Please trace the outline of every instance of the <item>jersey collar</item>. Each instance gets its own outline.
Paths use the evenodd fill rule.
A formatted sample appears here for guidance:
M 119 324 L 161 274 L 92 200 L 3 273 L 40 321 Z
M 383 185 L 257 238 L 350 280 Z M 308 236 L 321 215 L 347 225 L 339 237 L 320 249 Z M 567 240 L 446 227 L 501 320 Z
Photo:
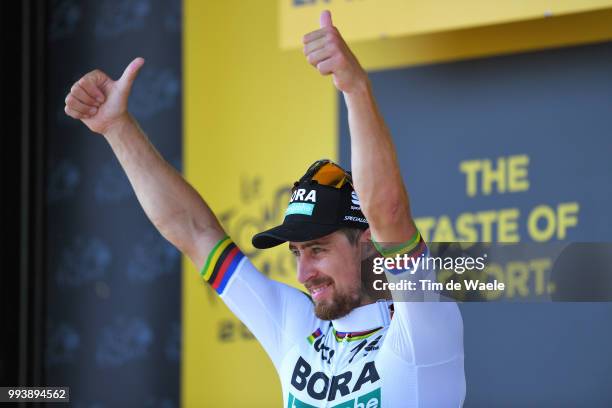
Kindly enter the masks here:
M 391 311 L 392 301 L 381 300 L 374 303 L 358 307 L 354 309 L 347 315 L 341 318 L 332 320 L 332 325 L 337 332 L 363 332 L 383 327 L 387 327 L 390 323 L 391 317 Z

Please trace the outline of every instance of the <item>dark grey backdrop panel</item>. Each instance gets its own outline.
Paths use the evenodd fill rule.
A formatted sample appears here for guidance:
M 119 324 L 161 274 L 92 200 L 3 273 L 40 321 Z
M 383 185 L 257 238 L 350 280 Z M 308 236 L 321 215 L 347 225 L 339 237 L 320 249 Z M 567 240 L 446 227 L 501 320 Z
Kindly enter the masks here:
M 48 120 L 49 124 L 48 161 L 48 301 L 47 382 L 51 385 L 70 385 L 74 407 L 103 407 L 126 406 L 179 407 L 179 375 L 181 312 L 180 254 L 158 234 L 144 215 L 128 182 L 110 148 L 101 136 L 93 134 L 82 124 L 66 116 L 63 111 L 65 97 L 73 82 L 90 70 L 100 68 L 116 80 L 133 57 L 142 56 L 146 61 L 134 86 L 129 105 L 131 111 L 162 155 L 180 170 L 182 158 L 181 91 L 181 0 L 61 0 L 52 2 L 49 8 Z
M 535 205 L 574 201 L 580 202 L 579 226 L 569 230 L 567 239 L 573 241 L 610 241 L 612 197 L 612 159 L 612 43 L 601 44 L 371 73 L 373 87 L 398 149 L 403 176 L 410 190 L 415 217 L 447 214 L 454 218 L 461 212 L 516 207 L 524 214 Z M 612 304 L 467 304 L 461 306 L 465 327 L 466 372 L 468 389 L 466 406 L 612 406 Z M 491 158 L 524 153 L 530 156 L 529 172 L 530 188 L 529 193 L 466 197 L 464 176 L 458 170 L 460 161 L 468 159 Z M 350 163 L 349 144 L 345 103 L 340 97 L 340 154 L 343 165 Z M 525 222 L 521 222 L 520 235 L 526 237 Z

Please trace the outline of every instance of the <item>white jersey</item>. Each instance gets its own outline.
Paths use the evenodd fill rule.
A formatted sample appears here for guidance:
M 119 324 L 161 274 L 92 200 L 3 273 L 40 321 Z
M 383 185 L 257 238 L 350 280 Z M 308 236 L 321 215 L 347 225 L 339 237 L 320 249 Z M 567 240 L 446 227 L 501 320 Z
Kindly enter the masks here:
M 227 237 L 216 247 L 203 272 L 205 278 L 217 291 L 225 303 L 252 332 L 270 357 L 280 377 L 285 407 L 327 407 L 346 408 L 457 407 L 463 404 L 465 389 L 462 318 L 455 302 L 394 302 L 382 301 L 356 308 L 346 316 L 337 320 L 325 321 L 316 317 L 313 303 L 306 294 L 292 287 L 268 278 L 258 271 Z

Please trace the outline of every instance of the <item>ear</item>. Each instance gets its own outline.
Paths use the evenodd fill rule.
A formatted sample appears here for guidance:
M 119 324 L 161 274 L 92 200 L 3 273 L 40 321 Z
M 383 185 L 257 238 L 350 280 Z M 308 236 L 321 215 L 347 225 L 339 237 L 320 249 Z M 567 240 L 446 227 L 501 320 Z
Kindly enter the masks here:
M 377 251 L 371 241 L 371 233 L 369 228 L 364 230 L 360 236 L 359 240 L 359 244 L 362 249 L 361 257 L 362 261 L 377 255 Z
M 360 236 L 360 243 L 366 243 L 371 241 L 371 233 L 370 228 L 365 229 Z

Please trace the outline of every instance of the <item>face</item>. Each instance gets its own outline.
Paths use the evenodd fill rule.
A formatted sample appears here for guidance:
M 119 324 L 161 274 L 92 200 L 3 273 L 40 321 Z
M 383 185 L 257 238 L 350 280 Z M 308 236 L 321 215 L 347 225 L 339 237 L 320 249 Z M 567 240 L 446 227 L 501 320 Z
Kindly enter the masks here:
M 315 312 L 318 317 L 324 320 L 336 319 L 346 315 L 354 308 L 370 302 L 362 289 L 361 274 L 362 244 L 352 244 L 342 232 L 337 231 L 320 239 L 303 242 L 291 242 L 289 246 L 297 261 L 298 281 L 304 285 L 309 292 L 315 304 Z

